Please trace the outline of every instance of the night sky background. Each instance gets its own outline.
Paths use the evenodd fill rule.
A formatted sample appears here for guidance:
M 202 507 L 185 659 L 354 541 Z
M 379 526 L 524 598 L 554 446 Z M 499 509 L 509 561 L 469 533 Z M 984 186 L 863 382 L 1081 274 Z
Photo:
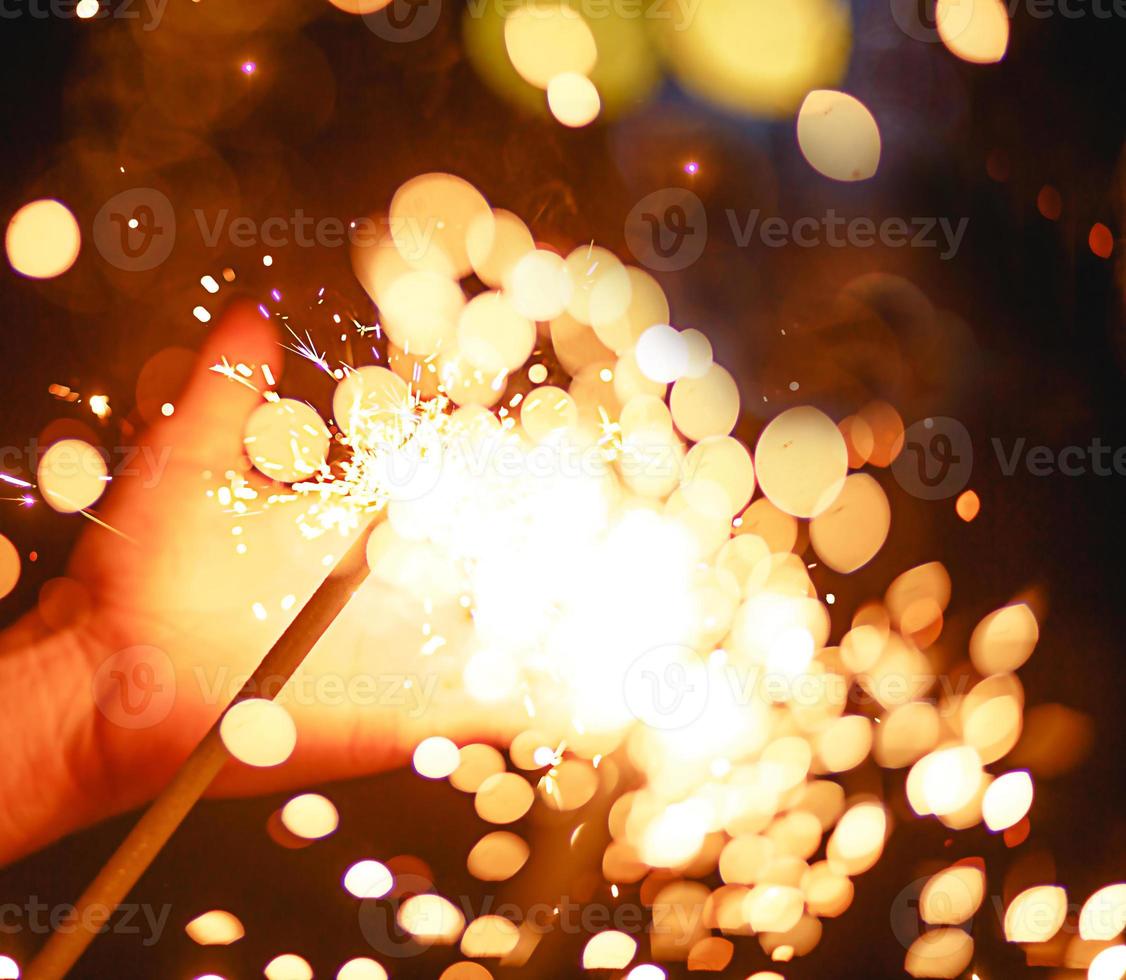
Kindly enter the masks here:
M 525 216 L 538 238 L 566 250 L 592 238 L 626 256 L 623 218 L 641 197 L 664 186 L 689 186 L 704 200 L 712 233 L 701 261 L 662 280 L 678 325 L 702 328 L 740 384 L 744 409 L 738 432 L 748 442 L 783 405 L 813 401 L 838 419 L 875 397 L 895 403 L 908 424 L 929 414 L 957 417 L 972 433 L 981 515 L 969 525 L 956 518 L 952 501 L 917 501 L 877 470 L 893 504 L 892 534 L 878 559 L 848 579 L 816 568 L 817 588 L 836 594 L 833 637 L 840 637 L 856 607 L 909 565 L 940 559 L 955 583 L 942 646 L 961 650 L 979 617 L 1032 587 L 1046 608 L 1038 650 L 1021 673 L 1030 706 L 1059 702 L 1091 718 L 1090 751 L 1069 773 L 1038 782 L 1028 851 L 1050 851 L 1073 903 L 1126 874 L 1123 549 L 1125 476 L 1003 475 L 991 443 L 1126 447 L 1123 191 L 1126 186 L 1126 26 L 1120 19 L 1032 17 L 1019 5 L 1007 58 L 998 66 L 975 67 L 897 32 L 885 0 L 854 0 L 854 52 L 843 88 L 860 97 L 880 120 L 885 154 L 876 178 L 851 186 L 824 180 L 801 159 L 790 122 L 747 121 L 706 106 L 666 81 L 650 101 L 608 123 L 573 131 L 498 99 L 464 58 L 452 2 L 432 35 L 411 44 L 391 45 L 327 3 L 263 0 L 223 14 L 225 28 L 201 39 L 175 29 L 194 4 L 171 0 L 162 27 L 147 33 L 124 21 L 6 15 L 0 27 L 0 131 L 3 135 L 0 221 L 33 197 L 58 196 L 83 225 L 83 254 L 62 279 L 34 282 L 0 270 L 0 445 L 22 447 L 59 419 L 76 419 L 111 447 L 131 409 L 139 368 L 163 347 L 196 347 L 207 330 L 190 313 L 205 298 L 198 279 L 230 265 L 253 296 L 280 284 L 291 297 L 309 297 L 326 284 L 346 307 L 370 317 L 370 302 L 351 276 L 347 249 L 274 248 L 269 270 L 257 250 L 206 246 L 190 212 L 351 217 L 384 209 L 396 186 L 419 171 L 450 170 L 476 183 L 493 204 Z M 173 906 L 162 940 L 147 948 L 129 934 L 102 937 L 72 975 L 87 978 L 255 977 L 278 952 L 300 952 L 326 978 L 351 956 L 374 955 L 397 977 L 437 977 L 455 950 L 397 961 L 368 947 L 340 875 L 359 856 L 417 855 L 429 864 L 444 895 L 486 895 L 464 867 L 464 853 L 483 832 L 466 794 L 398 772 L 321 788 L 340 808 L 340 831 L 303 850 L 283 850 L 265 833 L 267 819 L 291 795 L 201 804 L 135 890 L 133 900 Z M 818 949 L 780 970 L 789 979 L 902 977 L 903 953 L 887 912 L 908 882 L 962 856 L 985 856 L 996 896 L 1016 855 L 981 827 L 952 836 L 936 821 L 907 820 L 902 775 L 865 767 L 841 777 L 846 789 L 879 789 L 900 819 L 879 865 L 857 880 L 856 901 L 842 919 L 828 920 Z M 725 215 L 756 209 L 791 219 L 835 209 L 844 215 L 969 218 L 959 254 L 943 262 L 933 249 L 736 248 Z M 169 261 L 148 273 L 109 268 L 86 233 L 96 212 L 114 193 L 139 184 L 162 188 L 177 208 L 178 239 Z M 129 815 L 87 830 L 0 872 L 0 902 L 72 902 L 132 823 Z M 26 557 L 19 587 L 0 603 L 0 624 L 33 608 L 42 583 L 62 574 L 81 520 L 0 502 L 0 529 Z M 1020 948 L 1005 945 L 989 896 L 974 925 L 981 980 L 1050 974 L 1026 967 Z M 248 935 L 231 948 L 200 949 L 182 931 L 187 920 L 210 908 L 230 908 L 244 921 Z M 65 405 L 47 392 L 53 382 L 108 395 L 117 415 L 102 428 L 84 405 Z M 575 976 L 582 937 L 569 937 L 557 964 L 494 973 L 500 978 Z M 725 977 L 772 968 L 753 939 L 744 939 Z M 1110 260 L 1091 254 L 1087 232 L 1100 221 L 1119 239 Z M 0 933 L 0 949 L 25 963 L 41 937 Z M 1044 184 L 1059 190 L 1063 213 L 1049 221 L 1036 208 Z M 543 826 L 545 846 L 565 846 L 567 828 Z M 906 277 L 919 292 L 882 279 L 855 280 L 876 273 Z M 925 318 L 904 298 L 934 304 Z M 249 78 L 238 67 L 249 58 L 259 67 Z M 575 895 L 591 884 L 576 870 Z

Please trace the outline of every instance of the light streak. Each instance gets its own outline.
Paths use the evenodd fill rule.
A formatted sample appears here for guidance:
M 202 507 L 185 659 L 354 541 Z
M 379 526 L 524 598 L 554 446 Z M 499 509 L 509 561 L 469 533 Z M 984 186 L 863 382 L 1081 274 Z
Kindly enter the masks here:
M 209 370 L 238 383 L 258 393 L 259 389 L 253 384 L 239 371 L 239 367 L 246 367 L 243 365 L 232 365 L 228 360 L 224 356 L 219 364 L 211 366 Z
M 291 345 L 283 345 L 285 349 L 292 352 L 316 365 L 323 371 L 331 376 L 332 372 L 328 364 L 326 354 L 317 351 L 316 347 L 310 335 L 306 330 L 304 341 L 287 325 L 286 329 L 294 338 L 295 343 Z
M 886 754 L 921 775 L 941 763 L 939 775 L 907 795 L 952 830 L 982 822 L 980 809 L 966 817 L 984 777 L 983 753 L 1014 729 L 998 679 L 990 677 L 946 709 L 963 712 L 965 722 L 942 747 L 936 709 L 896 724 L 902 705 L 883 695 L 881 682 L 900 676 L 921 677 L 920 698 L 935 678 L 926 650 L 941 630 L 950 581 L 937 562 L 904 573 L 834 646 L 829 606 L 839 606 L 837 591 L 819 596 L 811 577 L 840 573 L 832 549 L 842 543 L 817 523 L 830 505 L 849 508 L 848 525 L 879 527 L 878 497 L 846 495 L 849 453 L 838 423 L 812 407 L 781 413 L 752 452 L 731 435 L 738 403 L 710 414 L 677 401 L 690 359 L 667 356 L 685 336 L 667 323 L 628 323 L 634 344 L 618 354 L 636 362 L 637 339 L 660 327 L 653 353 L 661 377 L 638 377 L 631 392 L 623 364 L 576 366 L 570 387 L 553 366 L 553 387 L 528 390 L 517 378 L 548 379 L 540 360 L 560 356 L 542 336 L 524 365 L 495 375 L 462 370 L 457 346 L 431 350 L 432 320 L 393 325 L 394 348 L 380 327 L 348 318 L 357 336 L 374 338 L 371 366 L 333 368 L 308 329 L 284 348 L 361 393 L 337 411 L 330 449 L 310 477 L 266 493 L 232 471 L 214 496 L 237 519 L 277 506 L 294 508 L 296 530 L 308 538 L 364 527 L 375 510 L 388 514 L 368 549 L 374 577 L 407 592 L 418 608 L 408 640 L 412 653 L 458 664 L 463 693 L 487 712 L 536 735 L 539 799 L 554 810 L 572 806 L 574 765 L 613 788 L 620 807 L 604 866 L 615 897 L 648 870 L 682 876 L 712 840 L 718 855 L 700 870 L 748 893 L 729 917 L 734 932 L 784 933 L 763 943 L 766 953 L 779 963 L 809 951 L 795 925 L 803 917 L 836 917 L 852 902 L 852 881 L 879 861 L 890 826 L 888 808 L 874 798 L 848 801 L 834 775 Z M 528 782 L 505 801 L 499 771 L 485 778 L 488 814 L 522 813 Z M 758 890 L 758 875 L 774 859 L 798 862 L 798 874 Z M 372 400 L 358 379 L 370 370 L 388 380 L 390 394 Z M 873 696 L 873 713 L 851 711 L 847 694 L 855 686 Z M 251 388 L 245 371 L 225 360 L 211 369 Z M 797 552 L 800 521 L 810 521 L 813 555 Z M 498 391 L 488 410 L 462 394 Z M 588 263 L 573 274 L 593 278 L 604 254 Z M 452 613 L 466 635 L 445 628 Z M 268 605 L 256 602 L 253 614 L 264 620 Z M 933 739 L 920 734 L 933 719 Z

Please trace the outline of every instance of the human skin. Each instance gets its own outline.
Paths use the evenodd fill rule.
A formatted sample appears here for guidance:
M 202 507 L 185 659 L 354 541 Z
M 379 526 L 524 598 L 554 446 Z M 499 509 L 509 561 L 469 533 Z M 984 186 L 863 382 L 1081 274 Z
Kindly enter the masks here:
M 92 524 L 82 532 L 66 572 L 90 602 L 78 621 L 54 629 L 34 610 L 0 636 L 0 743 L 6 747 L 0 785 L 0 863 L 9 862 L 77 829 L 151 800 L 170 778 L 359 531 L 306 540 L 295 525 L 301 502 L 263 509 L 257 502 L 246 517 L 233 516 L 208 492 L 231 470 L 268 493 L 271 486 L 249 471 L 241 437 L 246 416 L 261 402 L 261 394 L 208 369 L 223 358 L 253 366 L 267 363 L 280 380 L 282 350 L 272 327 L 248 304 L 228 310 L 209 339 L 174 413 L 141 436 L 140 474 L 116 477 L 97 515 L 120 534 Z M 295 753 L 280 767 L 257 770 L 231 760 L 213 789 L 219 795 L 257 793 L 376 771 L 401 764 L 422 737 L 440 732 L 458 740 L 496 736 L 505 723 L 495 709 L 485 716 L 463 700 L 452 659 L 422 656 L 417 601 L 369 579 L 316 647 L 300 677 L 280 695 L 298 726 Z M 455 641 L 470 625 L 463 612 L 436 623 Z M 252 611 L 257 602 L 267 613 L 264 621 Z

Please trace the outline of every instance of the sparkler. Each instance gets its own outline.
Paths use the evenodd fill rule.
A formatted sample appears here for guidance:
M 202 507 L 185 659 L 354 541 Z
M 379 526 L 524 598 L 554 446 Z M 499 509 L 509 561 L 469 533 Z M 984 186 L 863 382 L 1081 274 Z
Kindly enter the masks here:
M 597 841 L 609 904 L 633 895 L 651 909 L 650 959 L 713 962 L 729 954 L 726 936 L 755 935 L 771 960 L 782 963 L 815 947 L 823 924 L 851 905 L 854 879 L 876 865 L 891 829 L 889 808 L 871 796 L 847 799 L 835 777 L 873 758 L 884 768 L 906 768 L 911 808 L 958 830 L 986 821 L 998 833 L 1024 820 L 1034 793 L 1027 774 L 989 775 L 1021 735 L 1023 693 L 1015 672 L 1032 653 L 1039 631 L 1030 606 L 1017 602 L 981 622 L 969 653 L 980 680 L 932 704 L 936 675 L 926 652 L 941 633 L 951 582 L 937 562 L 911 569 L 892 583 L 882 601 L 859 608 L 838 646 L 829 645 L 830 616 L 795 548 L 803 521 L 819 562 L 844 575 L 870 562 L 886 540 L 891 512 L 880 483 L 859 468 L 888 466 L 902 445 L 903 425 L 889 406 L 872 406 L 838 425 L 813 407 L 789 408 L 765 427 L 753 453 L 732 434 L 739 412 L 739 390 L 699 332 L 672 329 L 664 293 L 651 277 L 590 244 L 563 257 L 537 246 L 518 217 L 492 209 L 475 189 L 451 175 L 430 174 L 404 185 L 392 203 L 389 240 L 355 255 L 356 272 L 382 313 L 378 330 L 352 322 L 359 336 L 380 342 L 376 366 L 333 368 L 308 331 L 289 348 L 338 382 L 333 401 L 334 435 L 308 405 L 270 393 L 247 425 L 247 452 L 256 468 L 286 485 L 259 503 L 298 507 L 300 534 L 365 531 L 279 640 L 234 703 L 248 699 L 262 677 L 289 677 L 369 573 L 418 603 L 417 655 L 458 664 L 462 692 L 483 711 L 506 721 L 514 773 L 494 750 L 470 745 L 447 766 L 453 747 L 440 741 L 421 749 L 416 768 L 474 794 L 477 813 L 487 822 L 510 825 L 536 804 L 582 815 L 610 831 L 606 841 L 582 833 L 581 850 Z M 77 908 L 119 903 L 228 758 L 219 721 L 88 889 Z M 934 929 L 912 946 L 906 962 L 914 975 L 957 975 L 972 961 L 973 939 L 959 930 Z M 94 935 L 77 928 L 54 936 L 28 972 L 33 980 L 61 978 Z M 635 938 L 608 930 L 594 935 L 582 958 L 587 968 L 626 968 L 638 952 Z M 565 867 L 535 881 L 554 901 L 567 892 Z M 521 962 L 534 952 L 515 931 L 511 945 L 485 953 Z M 422 941 L 453 942 L 466 925 L 459 914 Z M 223 361 L 214 370 L 252 388 L 249 370 Z M 459 281 L 471 275 L 491 290 L 467 300 Z M 402 229 L 432 229 L 425 241 L 406 240 Z M 242 484 L 220 501 L 258 494 Z M 982 899 L 962 903 L 971 918 Z
M 29 980 L 49 980 L 64 977 L 99 931 L 88 927 L 93 920 L 85 913 L 94 908 L 117 908 L 230 758 L 220 733 L 220 717 L 178 771 L 172 782 L 162 791 L 76 903 L 73 931 L 56 931 L 26 971 Z M 289 679 L 368 574 L 364 551 L 368 534 L 363 534 L 337 565 L 271 649 L 228 708 L 257 695 L 267 678 Z
M 294 482 L 295 493 L 321 498 L 308 512 L 318 523 L 301 523 L 306 533 L 317 534 L 332 528 L 353 530 L 362 524 L 361 534 L 280 637 L 239 692 L 109 860 L 76 904 L 75 922 L 92 922 L 85 914 L 90 909 L 117 907 L 231 757 L 222 723 L 235 706 L 272 687 L 275 694 L 294 673 L 370 572 L 365 554 L 372 531 L 386 509 L 390 484 L 386 472 L 387 455 L 418 459 L 433 448 L 446 420 L 446 400 L 440 397 L 425 401 L 410 394 L 399 403 L 372 406 L 356 373 L 339 404 L 341 421 L 352 434 L 341 439 L 351 450 L 336 472 L 323 462 L 318 480 Z M 57 931 L 29 967 L 27 976 L 33 980 L 63 978 L 99 931 L 80 926 L 72 931 Z M 243 365 L 232 365 L 225 359 L 212 369 L 230 380 L 254 388 Z M 324 358 L 309 347 L 309 358 L 321 364 Z M 267 473 L 276 465 L 255 457 Z M 275 504 L 296 498 L 278 495 Z M 295 436 L 290 448 L 300 456 Z

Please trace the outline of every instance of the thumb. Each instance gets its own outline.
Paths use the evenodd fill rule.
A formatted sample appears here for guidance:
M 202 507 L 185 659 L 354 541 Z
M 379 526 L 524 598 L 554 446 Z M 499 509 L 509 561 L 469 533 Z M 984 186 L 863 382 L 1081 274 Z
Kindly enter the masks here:
M 175 414 L 159 428 L 158 440 L 186 456 L 214 468 L 231 467 L 242 459 L 244 425 L 251 411 L 262 402 L 262 393 L 280 378 L 282 355 L 276 330 L 250 301 L 240 300 L 230 306 L 222 315 L 203 347 L 189 380 L 175 405 Z

